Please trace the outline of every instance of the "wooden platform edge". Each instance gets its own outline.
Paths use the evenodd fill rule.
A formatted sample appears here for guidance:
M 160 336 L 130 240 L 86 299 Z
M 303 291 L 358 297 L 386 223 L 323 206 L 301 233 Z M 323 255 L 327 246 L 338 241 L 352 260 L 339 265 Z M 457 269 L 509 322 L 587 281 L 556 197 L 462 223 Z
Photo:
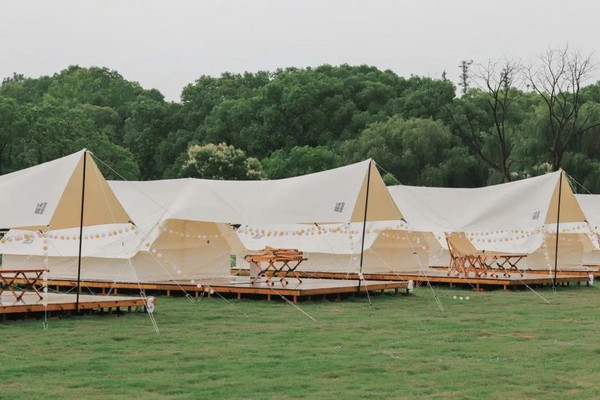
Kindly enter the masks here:
M 487 276 L 481 277 L 446 276 L 447 267 L 445 268 L 432 268 L 433 274 L 427 274 L 427 272 L 405 271 L 394 273 L 367 273 L 363 274 L 365 279 L 372 280 L 395 281 L 406 282 L 411 281 L 416 282 L 439 283 L 448 284 L 452 287 L 453 285 L 466 284 L 475 286 L 476 290 L 483 286 L 493 286 L 500 287 L 506 290 L 509 288 L 524 287 L 528 285 L 546 285 L 554 283 L 554 277 L 549 275 L 548 271 L 530 270 L 524 271 L 529 275 L 526 277 L 519 277 L 517 273 L 511 272 L 512 279 L 501 276 L 496 277 Z M 579 273 L 574 273 L 574 271 L 557 271 L 556 280 L 558 284 L 583 283 L 589 284 L 591 271 L 576 271 Z M 358 279 L 358 273 L 314 272 L 301 271 L 300 275 L 304 278 L 335 279 Z
M 49 303 L 45 307 L 41 301 L 39 303 L 29 304 L 0 305 L 0 314 L 31 313 L 49 312 L 72 311 L 76 311 L 76 304 L 74 301 L 70 301 L 57 303 Z M 108 295 L 106 299 L 89 301 L 83 302 L 79 302 L 78 309 L 81 310 L 98 310 L 125 307 L 146 307 L 146 302 L 143 298 L 119 299 L 112 299 Z
M 93 281 L 82 281 L 80 290 L 86 289 L 99 291 L 103 295 L 109 293 L 116 295 L 124 291 L 138 291 L 163 293 L 169 296 L 177 294 L 189 294 L 196 298 L 203 296 L 210 297 L 215 293 L 236 295 L 239 300 L 244 295 L 257 295 L 266 296 L 269 301 L 273 297 L 280 296 L 291 297 L 295 303 L 301 298 L 308 298 L 314 296 L 322 296 L 374 292 L 383 293 L 387 291 L 394 291 L 394 294 L 409 294 L 408 282 L 401 281 L 381 280 L 376 281 L 370 280 L 363 281 L 359 287 L 358 280 L 345 280 L 356 283 L 352 285 L 342 285 L 326 287 L 312 288 L 308 286 L 289 284 L 285 286 L 268 286 L 262 285 L 244 286 L 233 284 L 228 285 L 220 284 L 209 284 L 200 288 L 193 284 L 187 284 L 168 282 L 161 283 L 155 282 L 148 283 Z M 76 281 L 64 280 L 49 280 L 48 285 L 58 291 L 65 290 L 71 290 L 76 287 Z

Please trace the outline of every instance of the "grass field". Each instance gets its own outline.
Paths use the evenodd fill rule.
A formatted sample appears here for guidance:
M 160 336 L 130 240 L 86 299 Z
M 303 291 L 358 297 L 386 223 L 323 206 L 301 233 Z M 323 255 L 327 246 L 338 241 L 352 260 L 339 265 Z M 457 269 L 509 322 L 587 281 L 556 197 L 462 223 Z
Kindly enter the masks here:
M 141 312 L 123 315 L 85 316 L 49 320 L 49 330 L 43 331 L 41 321 L 17 321 L 0 323 L 2 342 L 0 370 L 0 399 L 316 399 L 342 398 L 495 399 L 588 399 L 600 397 L 600 320 L 597 308 L 600 303 L 600 288 L 582 286 L 550 290 L 478 293 L 460 289 L 436 288 L 435 292 L 445 311 L 440 310 L 430 288 L 419 288 L 412 296 L 379 295 L 371 298 L 372 307 L 366 297 L 352 298 L 339 302 L 320 301 L 300 303 L 297 307 L 282 301 L 204 299 L 194 304 L 185 298 L 159 298 L 155 312 L 160 334 L 156 334 L 147 315 Z M 455 296 L 470 296 L 469 300 L 452 299 Z

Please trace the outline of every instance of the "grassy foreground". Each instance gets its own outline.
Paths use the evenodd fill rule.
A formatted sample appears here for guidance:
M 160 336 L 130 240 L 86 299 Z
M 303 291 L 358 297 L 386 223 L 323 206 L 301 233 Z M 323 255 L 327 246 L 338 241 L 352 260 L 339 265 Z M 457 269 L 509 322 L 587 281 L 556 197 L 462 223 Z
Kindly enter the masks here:
M 372 297 L 372 308 L 366 297 L 334 302 L 321 301 L 300 303 L 299 308 L 282 301 L 203 299 L 195 304 L 184 298 L 159 298 L 155 315 L 161 334 L 156 334 L 147 315 L 141 312 L 118 316 L 86 316 L 52 320 L 45 332 L 40 321 L 17 321 L 0 323 L 2 342 L 0 370 L 0 398 L 59 399 L 242 399 L 408 398 L 431 399 L 587 399 L 600 397 L 600 344 L 598 340 L 600 288 L 577 287 L 561 288 L 555 293 L 550 290 L 508 292 L 496 291 L 481 293 L 458 289 L 436 288 L 435 292 L 445 311 L 440 310 L 430 289 L 422 286 L 412 296 L 396 297 L 387 294 Z M 471 297 L 461 301 L 453 296 Z

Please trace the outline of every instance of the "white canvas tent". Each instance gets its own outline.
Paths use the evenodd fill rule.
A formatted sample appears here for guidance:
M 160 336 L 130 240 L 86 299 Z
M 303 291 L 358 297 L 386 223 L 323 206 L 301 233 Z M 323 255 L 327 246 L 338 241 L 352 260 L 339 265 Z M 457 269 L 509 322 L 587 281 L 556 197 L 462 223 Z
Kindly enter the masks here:
M 139 279 L 143 281 L 160 281 L 216 278 L 230 275 L 231 255 L 241 250 L 241 244 L 230 225 L 215 218 L 215 213 L 220 211 L 218 206 L 221 202 L 199 194 L 197 190 L 199 180 L 189 179 L 138 182 L 111 181 L 111 186 L 132 217 L 137 227 L 139 238 L 132 261 L 136 267 Z
M 235 226 L 253 224 L 260 225 L 296 227 L 301 230 L 311 230 L 316 224 L 355 223 L 358 227 L 365 218 L 369 221 L 400 220 L 402 216 L 386 188 L 372 160 L 366 161 L 327 171 L 279 180 L 263 181 L 222 181 L 190 179 L 184 188 L 180 189 L 180 197 L 168 211 L 169 218 L 184 221 L 192 220 L 218 224 L 229 223 Z M 267 246 L 305 249 L 291 242 L 279 240 L 275 242 L 263 241 L 251 243 L 245 242 L 245 248 L 237 244 L 231 247 L 231 251 L 239 261 L 250 250 L 261 250 Z M 363 244 L 355 243 L 358 249 Z M 230 245 L 235 241 L 229 238 Z M 120 190 L 113 185 L 117 193 Z
M 266 181 L 223 181 L 192 179 L 167 180 L 148 182 L 110 182 L 111 187 L 135 223 L 135 228 L 128 226 L 115 227 L 91 235 L 95 245 L 83 250 L 86 260 L 85 279 L 99 279 L 149 281 L 160 281 L 178 279 L 198 279 L 228 275 L 230 270 L 231 254 L 245 254 L 239 241 L 229 224 L 269 223 L 346 223 L 367 220 L 398 220 L 402 218 L 371 159 L 363 162 L 328 171 L 280 180 Z M 49 250 L 55 257 L 53 270 L 65 277 L 73 275 L 74 243 L 67 240 L 73 233 L 63 232 L 56 235 L 65 238 L 61 246 L 54 244 Z M 19 262 L 39 262 L 32 254 L 40 255 L 41 250 L 21 240 L 12 242 L 9 251 L 20 256 Z
M 588 233 L 589 229 L 584 215 L 562 170 L 544 175 L 513 182 L 480 188 L 433 188 L 402 186 L 389 187 L 390 192 L 402 209 L 407 221 L 413 229 L 433 232 L 443 245 L 448 234 L 465 235 L 478 250 L 505 253 L 527 253 L 526 268 L 548 270 L 554 268 L 554 262 L 557 221 L 560 221 L 558 270 L 581 269 L 583 250 L 592 245 Z M 448 261 L 437 255 L 446 266 Z
M 251 250 L 259 250 L 267 246 L 279 248 L 294 248 L 304 252 L 308 259 L 299 266 L 298 270 L 308 272 L 365 273 L 392 273 L 403 269 L 414 271 L 428 264 L 423 257 L 431 244 L 419 233 L 409 233 L 403 229 L 402 214 L 390 195 L 373 161 L 367 161 L 321 173 L 328 178 L 316 191 L 298 188 L 292 198 L 294 203 L 320 202 L 319 205 L 306 204 L 310 214 L 301 218 L 280 217 L 264 219 L 252 218 L 239 228 L 238 233 L 245 247 Z M 238 256 L 238 266 L 244 269 L 248 265 Z M 312 174 L 305 179 L 315 179 L 320 174 Z M 312 213 L 312 209 L 322 210 L 323 214 Z M 252 194 L 250 200 L 257 198 Z M 368 208 L 365 214 L 365 204 Z M 343 212 L 337 208 L 344 208 Z
M 49 273 L 44 273 L 44 280 L 56 277 L 55 273 L 60 273 L 60 268 L 56 271 L 50 252 L 55 231 L 69 230 L 69 237 L 75 245 L 75 260 L 72 277 L 78 281 L 87 277 L 81 275 L 82 265 L 81 250 L 83 246 L 83 232 L 89 228 L 110 224 L 127 224 L 130 218 L 111 190 L 88 151 L 84 149 L 68 156 L 16 172 L 0 176 L 0 189 L 5 195 L 0 200 L 0 226 L 11 229 L 0 241 L 0 251 L 3 255 L 2 269 L 50 269 Z M 39 249 L 37 253 L 22 254 L 24 249 L 29 248 L 32 244 Z M 77 291 L 77 309 L 79 304 L 79 291 Z
M 594 194 L 575 194 L 576 198 L 582 209 L 590 226 L 590 231 L 596 238 L 600 238 L 600 195 Z M 600 249 L 595 247 L 584 252 L 583 261 L 584 265 L 590 266 L 596 268 L 600 265 Z
M 365 216 L 369 220 L 400 219 L 401 215 L 371 160 L 327 171 L 302 176 L 270 181 L 225 181 L 194 179 L 147 182 L 111 182 L 111 185 L 138 225 L 146 218 L 149 222 L 143 230 L 148 231 L 154 226 L 158 227 L 158 234 L 150 235 L 145 246 L 159 254 L 170 254 L 171 259 L 181 244 L 167 243 L 167 238 L 187 238 L 185 258 L 201 264 L 192 272 L 187 268 L 182 268 L 182 262 L 178 262 L 178 270 L 184 278 L 189 277 L 196 279 L 229 275 L 231 264 L 230 255 L 236 255 L 239 261 L 250 250 L 261 250 L 268 244 L 263 242 L 258 246 L 243 247 L 234 231 L 230 227 L 249 223 L 270 224 L 307 224 L 309 228 L 315 224 L 361 221 Z M 207 229 L 212 229 L 210 245 L 203 243 Z M 178 195 L 166 201 L 156 201 L 164 196 L 169 197 L 173 192 Z M 140 204 L 145 204 L 145 209 L 140 209 Z M 279 241 L 276 246 L 283 245 Z
M 182 183 L 161 181 L 153 183 L 154 189 L 149 191 L 141 181 L 139 193 L 155 193 L 159 197 L 161 192 L 178 191 L 178 197 L 164 213 L 163 219 L 173 221 L 196 221 L 207 226 L 219 226 L 219 233 L 226 236 L 230 250 L 220 262 L 220 268 L 215 265 L 205 270 L 219 271 L 223 274 L 229 273 L 229 254 L 235 254 L 238 261 L 250 250 L 262 250 L 265 246 L 295 248 L 289 241 L 244 243 L 248 247 L 243 247 L 227 223 L 237 226 L 244 224 L 273 224 L 297 226 L 301 229 L 311 229 L 315 224 L 348 223 L 362 221 L 365 217 L 369 220 L 401 219 L 401 215 L 385 186 L 373 162 L 368 160 L 363 162 L 327 171 L 286 179 L 267 181 L 224 181 L 189 179 Z M 110 183 L 118 194 L 128 183 Z M 180 188 L 170 189 L 162 186 L 168 184 L 181 184 Z M 160 248 L 160 243 L 152 242 L 152 248 Z M 132 204 L 139 204 L 144 200 L 140 198 Z M 124 195 L 124 204 L 129 204 Z
M 240 248 L 239 241 L 228 224 L 194 220 L 185 210 L 198 202 L 186 197 L 195 181 L 191 179 L 138 182 L 116 181 L 109 182 L 110 187 L 131 217 L 132 224 L 119 224 L 107 226 L 97 226 L 88 228 L 84 237 L 82 276 L 87 280 L 97 280 L 117 282 L 158 282 L 230 276 L 230 269 L 232 248 Z M 72 238 L 77 230 L 66 229 L 52 232 L 48 246 L 39 240 L 24 240 L 25 231 L 13 231 L 14 240 L 4 243 L 5 253 L 11 253 L 7 258 L 23 265 L 36 265 L 42 256 L 44 246 L 49 247 L 47 252 L 52 261 L 52 277 L 73 280 L 77 270 L 77 244 Z

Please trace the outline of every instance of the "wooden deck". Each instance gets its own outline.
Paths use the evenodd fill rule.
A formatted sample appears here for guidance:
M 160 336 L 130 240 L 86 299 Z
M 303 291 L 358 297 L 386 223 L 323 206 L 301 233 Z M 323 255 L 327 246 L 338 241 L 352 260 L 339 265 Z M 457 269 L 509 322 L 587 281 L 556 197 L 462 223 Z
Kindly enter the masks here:
M 533 285 L 540 286 L 552 285 L 554 276 L 546 271 L 526 271 L 522 277 L 519 273 L 511 272 L 509 276 L 503 276 L 501 270 L 498 277 L 487 276 L 475 277 L 447 276 L 447 268 L 430 268 L 425 271 L 403 271 L 395 273 L 382 273 L 364 274 L 365 279 L 384 281 L 396 281 L 407 282 L 412 279 L 416 286 L 433 283 L 449 284 L 450 287 L 463 284 L 469 285 L 479 290 L 485 287 L 500 287 L 504 290 L 511 288 L 525 287 Z M 558 285 L 568 285 L 572 283 L 587 284 L 589 279 L 590 271 L 575 271 L 571 272 L 559 272 L 556 279 Z M 304 272 L 300 271 L 301 277 L 306 277 L 328 279 L 357 279 L 357 274 L 353 273 Z
M 407 282 L 386 280 L 363 280 L 359 286 L 359 280 L 337 279 L 302 279 L 301 283 L 296 279 L 288 277 L 286 286 L 274 278 L 272 285 L 263 279 L 253 283 L 252 279 L 247 276 L 232 276 L 223 278 L 204 280 L 193 283 L 188 281 L 148 282 L 139 283 L 129 282 L 81 281 L 81 288 L 104 294 L 108 293 L 115 294 L 122 292 L 143 291 L 147 293 L 163 293 L 167 295 L 190 295 L 194 297 L 225 295 L 239 299 L 243 297 L 264 297 L 268 300 L 284 297 L 296 303 L 303 298 L 309 300 L 319 297 L 325 298 L 332 296 L 338 299 L 345 294 L 350 295 L 360 293 L 381 293 L 390 290 L 397 294 L 402 288 L 407 290 Z M 71 280 L 49 280 L 49 286 L 58 291 L 71 289 L 76 286 L 76 282 Z
M 523 277 L 518 273 L 512 273 L 508 276 L 500 275 L 496 277 L 488 276 L 475 277 L 471 276 L 466 277 L 456 276 L 448 276 L 446 270 L 439 270 L 431 269 L 425 277 L 422 273 L 419 277 L 418 272 L 413 274 L 403 273 L 404 279 L 415 279 L 415 281 L 423 283 L 446 283 L 451 286 L 464 284 L 472 286 L 479 291 L 484 287 L 500 287 L 504 290 L 530 286 L 551 286 L 554 282 L 554 276 L 547 273 L 540 273 L 524 272 Z M 572 283 L 582 284 L 581 283 L 587 284 L 589 276 L 580 274 L 557 274 L 556 281 L 557 285 L 569 285 Z
M 76 307 L 76 294 L 66 294 L 48 293 L 44 295 L 44 300 L 42 300 L 34 293 L 25 293 L 19 301 L 10 293 L 0 295 L 0 315 L 5 319 L 7 314 L 32 314 L 48 312 L 62 312 L 75 311 Z M 79 297 L 79 310 L 109 310 L 114 309 L 119 310 L 126 307 L 131 311 L 131 307 L 145 307 L 146 304 L 144 299 L 140 297 L 108 296 L 85 295 L 81 294 Z

